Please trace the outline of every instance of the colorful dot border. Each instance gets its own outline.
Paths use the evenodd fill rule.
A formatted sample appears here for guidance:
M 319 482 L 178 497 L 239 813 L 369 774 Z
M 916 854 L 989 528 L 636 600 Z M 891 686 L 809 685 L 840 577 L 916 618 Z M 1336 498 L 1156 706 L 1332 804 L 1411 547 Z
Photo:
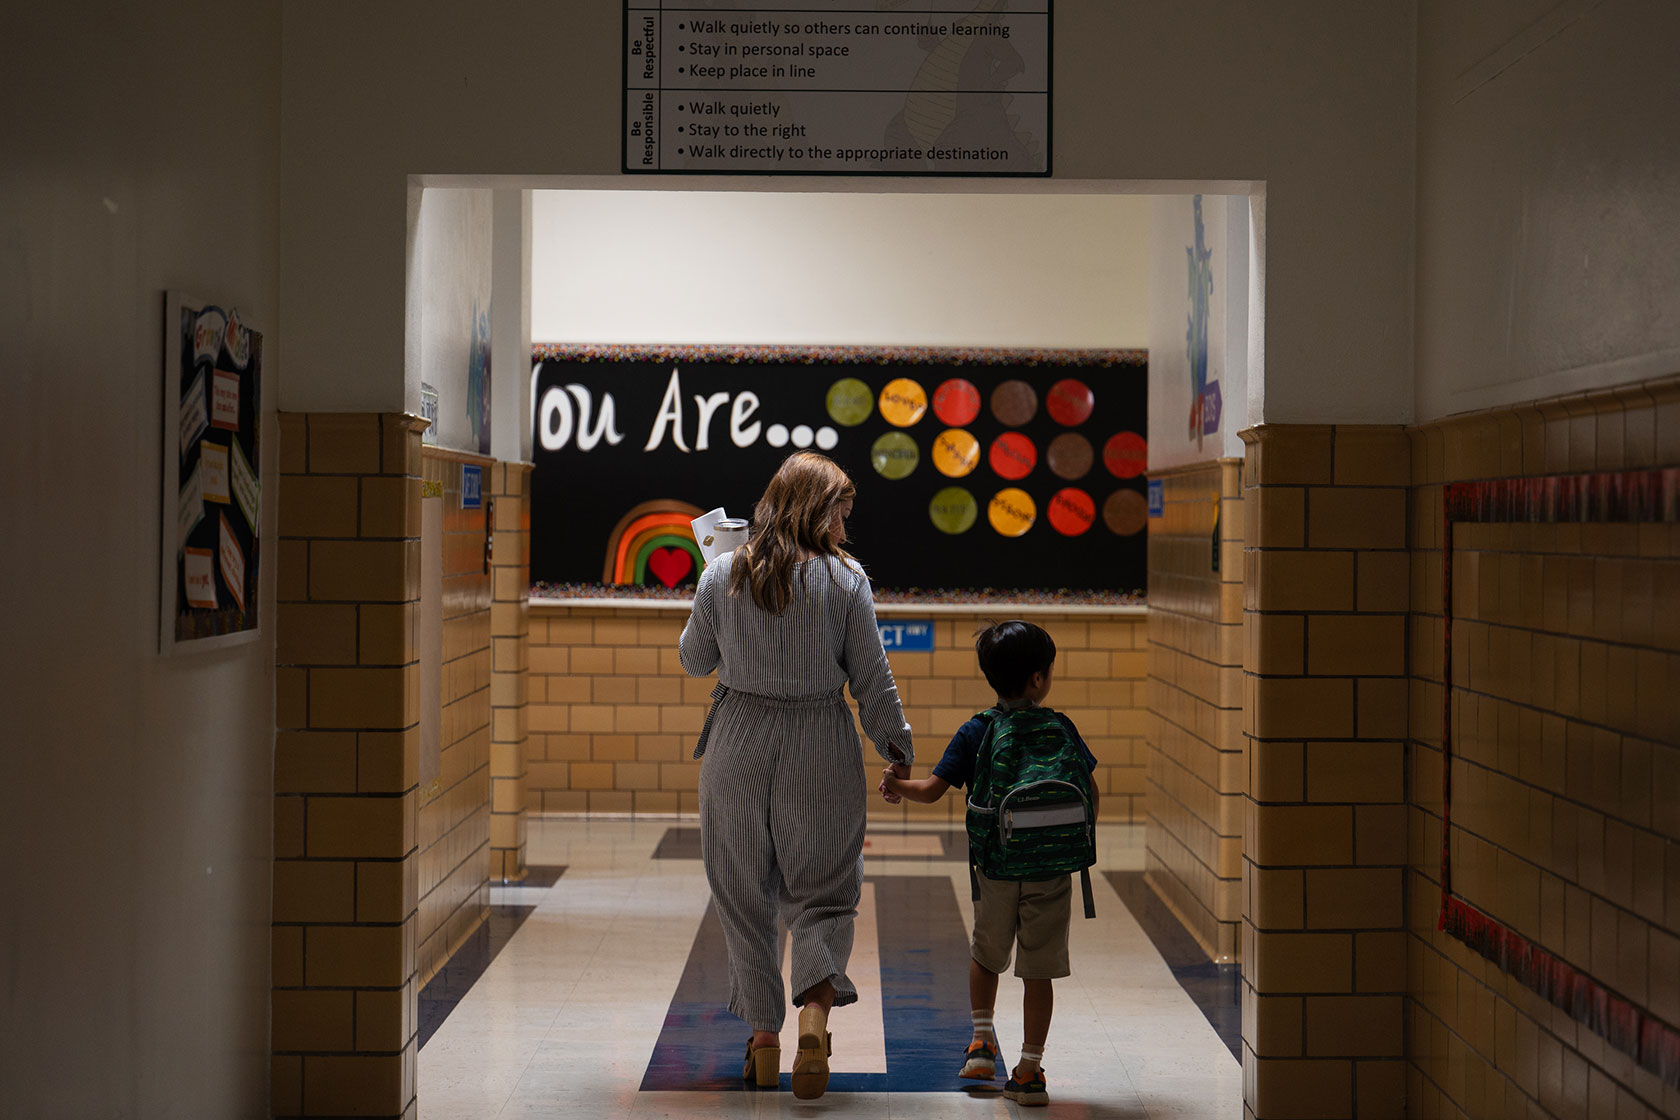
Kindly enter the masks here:
M 702 361 L 741 364 L 793 364 L 900 365 L 904 364 L 1066 366 L 1105 368 L 1135 366 L 1141 370 L 1147 366 L 1147 351 L 1140 349 L 960 348 L 925 346 L 893 347 L 691 344 L 539 343 L 532 346 L 532 361 L 559 360 L 617 363 L 631 362 Z

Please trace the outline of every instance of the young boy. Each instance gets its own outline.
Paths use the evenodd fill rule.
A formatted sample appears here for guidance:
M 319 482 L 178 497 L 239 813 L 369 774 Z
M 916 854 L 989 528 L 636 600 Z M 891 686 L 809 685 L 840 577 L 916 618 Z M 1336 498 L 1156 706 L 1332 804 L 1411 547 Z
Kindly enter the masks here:
M 999 977 L 1015 948 L 1015 975 L 1023 979 L 1024 1040 L 1020 1059 L 1006 1083 L 1004 1096 L 1026 1106 L 1047 1105 L 1048 1097 L 1041 1061 L 1053 1010 L 1052 980 L 1070 975 L 1068 947 L 1072 888 L 1069 874 L 1038 882 L 991 881 L 977 872 L 981 892 L 976 903 L 970 978 L 973 1040 L 966 1049 L 961 1078 L 993 1080 L 999 1051 L 992 1022 Z M 1005 711 L 1041 704 L 1049 691 L 1056 650 L 1051 636 L 1036 624 L 1010 620 L 982 631 L 975 640 L 979 666 L 998 697 L 996 708 Z M 931 777 L 913 780 L 900 777 L 890 768 L 884 774 L 880 790 L 891 801 L 903 797 L 922 803 L 936 802 L 952 787 L 970 786 L 978 750 L 986 733 L 986 722 L 977 715 L 957 730 Z M 1096 761 L 1067 716 L 1056 713 L 1075 740 L 1088 768 L 1095 769 Z M 1092 790 L 1093 817 L 1098 795 Z

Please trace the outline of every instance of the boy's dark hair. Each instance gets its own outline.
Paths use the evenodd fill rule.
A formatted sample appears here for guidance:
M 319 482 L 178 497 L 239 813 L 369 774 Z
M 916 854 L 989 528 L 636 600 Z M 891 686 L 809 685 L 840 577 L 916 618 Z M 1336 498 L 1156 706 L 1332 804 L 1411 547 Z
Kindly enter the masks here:
M 1048 670 L 1056 658 L 1056 646 L 1048 632 L 1030 622 L 1011 620 L 993 625 L 977 633 L 975 647 L 980 667 L 988 682 L 1001 699 L 1015 699 L 1023 695 L 1033 675 Z

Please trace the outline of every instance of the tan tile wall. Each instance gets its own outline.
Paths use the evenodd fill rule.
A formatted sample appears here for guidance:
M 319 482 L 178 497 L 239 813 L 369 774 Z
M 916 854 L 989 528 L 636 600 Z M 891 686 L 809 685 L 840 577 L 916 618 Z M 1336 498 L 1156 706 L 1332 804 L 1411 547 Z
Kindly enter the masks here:
M 424 479 L 443 492 L 443 613 L 441 765 L 438 778 L 418 792 L 419 902 L 416 934 L 418 982 L 422 987 L 487 916 L 490 829 L 491 653 L 491 576 L 485 569 L 489 508 L 463 509 L 461 502 L 462 465 L 476 465 L 482 472 L 483 498 L 493 497 L 495 464 L 491 460 L 427 447 L 423 453 Z
M 1406 626 L 1408 605 L 1407 496 L 1409 447 L 1402 428 L 1264 426 L 1243 433 L 1248 453 L 1244 471 L 1245 723 L 1249 753 L 1243 851 L 1244 1103 L 1257 1120 L 1288 1117 L 1395 1117 L 1405 1114 L 1406 963 L 1403 895 L 1406 848 L 1405 740 L 1407 732 Z
M 690 678 L 680 668 L 676 647 L 688 607 L 614 608 L 537 605 L 531 608 L 526 799 L 532 812 L 667 814 L 696 812 L 699 764 L 690 757 L 716 677 Z M 1098 761 L 1105 820 L 1139 819 L 1144 783 L 1144 620 L 1139 615 L 1029 615 L 1052 634 L 1058 645 L 1057 671 L 1049 703 L 1072 716 Z M 935 617 L 935 650 L 897 654 L 890 659 L 916 739 L 918 777 L 927 774 L 960 723 L 996 700 L 975 663 L 971 636 L 981 624 L 980 614 L 904 617 Z M 962 820 L 961 799 L 949 795 L 936 805 L 890 806 L 871 796 L 871 820 Z M 873 750 L 865 743 L 865 762 L 872 792 L 878 770 Z
M 1246 748 L 1241 719 L 1243 647 L 1242 581 L 1243 515 L 1240 462 L 1233 459 L 1151 476 L 1163 484 L 1163 514 L 1149 521 L 1149 727 L 1147 880 L 1216 962 L 1236 960 L 1240 943 L 1243 800 Z
M 1454 528 L 1453 621 L 1453 873 L 1455 893 L 1672 1027 L 1680 1026 L 1680 528 L 1673 525 L 1500 525 L 1457 522 Z M 1680 377 L 1465 418 L 1413 431 L 1412 779 L 1410 893 L 1412 1116 L 1680 1117 L 1680 1093 L 1459 941 L 1435 929 L 1440 897 L 1442 670 L 1442 484 L 1448 481 L 1680 466 Z
M 275 1116 L 322 1115 L 413 1116 L 415 1105 L 416 1004 L 418 693 L 415 623 L 419 589 L 420 431 L 414 418 L 400 415 L 281 413 L 273 939 L 272 1111 Z
M 495 499 L 491 621 L 491 755 L 490 879 L 513 882 L 526 875 L 527 798 L 526 793 L 529 548 L 530 526 L 530 463 L 497 463 L 489 490 Z

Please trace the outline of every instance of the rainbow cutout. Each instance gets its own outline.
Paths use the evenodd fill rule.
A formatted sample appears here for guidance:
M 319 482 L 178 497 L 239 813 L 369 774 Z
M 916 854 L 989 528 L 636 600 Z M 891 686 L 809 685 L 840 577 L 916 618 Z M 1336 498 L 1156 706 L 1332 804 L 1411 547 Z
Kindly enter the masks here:
M 603 582 L 609 584 L 632 585 L 655 584 L 673 587 L 690 573 L 697 577 L 703 566 L 702 554 L 693 536 L 690 522 L 704 511 L 688 503 L 667 499 L 639 503 L 619 520 L 608 540 L 604 556 Z M 689 567 L 683 568 L 673 549 L 689 556 Z

